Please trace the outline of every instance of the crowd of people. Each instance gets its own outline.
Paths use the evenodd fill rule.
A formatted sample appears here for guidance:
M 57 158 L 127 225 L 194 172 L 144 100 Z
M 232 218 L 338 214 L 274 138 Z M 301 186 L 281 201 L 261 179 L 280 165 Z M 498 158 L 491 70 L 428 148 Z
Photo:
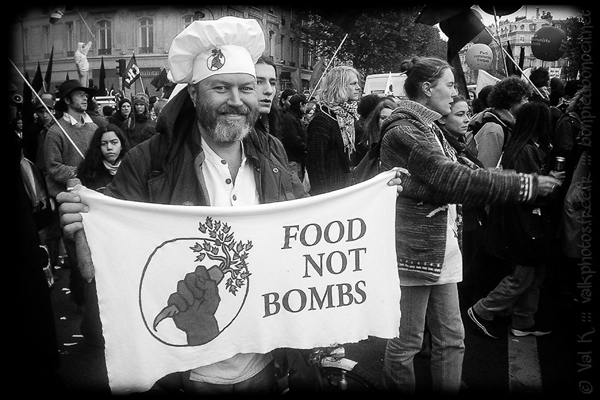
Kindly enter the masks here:
M 370 150 L 376 148 L 384 169 L 402 167 L 409 171 L 389 183 L 398 186 L 396 244 L 401 290 L 401 318 L 398 338 L 388 340 L 382 373 L 386 389 L 410 394 L 415 392 L 414 358 L 422 349 L 426 332 L 430 337 L 432 386 L 437 393 L 459 393 L 466 337 L 459 302 L 469 302 L 467 323 L 473 323 L 486 337 L 501 338 L 494 316 L 510 314 L 512 336 L 551 334 L 550 322 L 536 319 L 541 288 L 553 282 L 566 293 L 575 288 L 571 268 L 582 256 L 576 250 L 582 221 L 575 216 L 586 176 L 591 149 L 580 133 L 584 92 L 575 82 L 550 82 L 542 67 L 534 74 L 537 91 L 526 80 L 512 76 L 481 90 L 473 101 L 458 94 L 452 67 L 446 61 L 431 57 L 416 57 L 406 62 L 405 98 L 361 93 L 361 73 L 351 66 L 335 66 L 326 72 L 313 98 L 290 88 L 277 93 L 277 67 L 263 54 L 265 41 L 257 21 L 228 17 L 213 21 L 194 21 L 174 39 L 168 56 L 173 81 L 188 86 L 171 99 L 159 99 L 153 106 L 144 92 L 119 100 L 115 110 L 98 110 L 93 90 L 72 79 L 61 83 L 56 94 L 46 93 L 35 99 L 35 122 L 31 126 L 11 125 L 20 154 L 40 170 L 52 215 L 35 226 L 40 244 L 48 250 L 49 265 L 57 265 L 61 244 L 66 252 L 72 297 L 82 313 L 82 333 L 93 345 L 104 346 L 94 281 L 84 281 L 79 270 L 73 234 L 82 228 L 80 212 L 85 208 L 67 189 L 67 182 L 76 177 L 87 187 L 117 198 L 159 203 L 224 206 L 260 204 L 322 194 L 353 185 L 352 171 Z M 187 393 L 269 392 L 273 391 L 274 363 L 272 354 L 239 354 L 227 360 L 194 369 L 178 377 Z M 216 71 L 206 66 L 211 49 L 226 40 L 224 65 Z M 160 179 L 147 181 L 152 165 L 144 161 L 168 153 Z M 179 151 L 182 143 L 194 144 L 195 154 Z M 554 168 L 556 156 L 565 158 L 565 169 Z M 233 204 L 230 195 L 235 185 L 239 201 Z M 241 116 L 228 121 L 222 111 Z M 230 89 L 215 92 L 215 82 Z M 193 166 L 196 159 L 203 160 L 200 171 Z M 229 176 L 228 184 L 218 176 Z

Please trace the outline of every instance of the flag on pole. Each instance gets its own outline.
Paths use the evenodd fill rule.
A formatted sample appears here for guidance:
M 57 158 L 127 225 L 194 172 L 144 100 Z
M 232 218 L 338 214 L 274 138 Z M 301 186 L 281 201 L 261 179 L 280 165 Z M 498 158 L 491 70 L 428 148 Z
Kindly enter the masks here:
M 141 74 L 135 58 L 135 54 L 132 54 L 132 57 L 129 62 L 127 66 L 126 73 L 123 79 L 123 84 L 126 88 L 130 89 L 132 84 L 141 77 Z
M 257 206 L 219 207 L 165 205 L 119 200 L 79 186 L 75 190 L 89 207 L 89 212 L 83 214 L 83 222 L 94 266 L 100 315 L 105 343 L 105 356 L 109 384 L 113 395 L 147 391 L 159 378 L 176 371 L 184 371 L 230 358 L 239 353 L 267 353 L 282 346 L 305 349 L 359 341 L 371 336 L 390 338 L 397 337 L 400 320 L 400 292 L 395 246 L 395 212 L 396 188 L 386 184 L 396 173 L 388 170 L 369 180 L 350 187 L 318 196 Z M 357 208 L 352 205 L 366 202 L 372 206 Z M 107 229 L 119 233 L 107 236 Z
M 106 90 L 106 86 L 105 82 L 106 78 L 106 74 L 103 57 L 102 56 L 101 61 L 99 77 L 99 81 L 98 96 L 105 96 L 107 95 Z
M 388 77 L 388 79 L 386 83 L 384 94 L 386 96 L 390 96 L 394 94 L 393 92 L 392 75 L 391 71 L 390 70 Z
M 511 46 L 509 40 L 507 40 L 506 49 L 505 62 L 506 60 L 506 75 L 509 76 L 513 75 L 520 76 L 520 73 L 515 63 L 511 60 L 514 59 Z
M 34 89 L 36 93 L 39 93 L 44 86 L 44 82 L 39 61 L 38 62 L 37 69 L 32 82 L 31 85 L 33 89 Z
M 155 77 L 150 83 L 158 90 L 159 90 L 163 87 L 168 83 L 169 83 L 168 74 L 166 68 L 162 68 L 158 76 Z
M 54 46 L 52 46 L 49 62 L 46 71 L 44 79 L 45 87 L 45 92 L 50 92 L 51 90 L 51 79 L 53 64 L 53 56 Z

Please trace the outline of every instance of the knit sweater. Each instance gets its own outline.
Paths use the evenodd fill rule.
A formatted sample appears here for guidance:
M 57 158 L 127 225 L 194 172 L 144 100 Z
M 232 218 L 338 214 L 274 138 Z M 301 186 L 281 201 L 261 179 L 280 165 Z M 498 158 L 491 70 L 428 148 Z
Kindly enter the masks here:
M 71 142 L 56 123 L 49 128 L 46 138 L 44 152 L 46 167 L 48 191 L 51 197 L 55 197 L 62 191 L 66 190 L 68 180 L 75 177 L 77 168 L 83 158 L 75 148 Z M 98 127 L 95 123 L 86 123 L 78 127 L 61 118 L 58 122 L 82 154 L 85 154 L 89 146 L 92 137 Z
M 403 190 L 397 198 L 396 221 L 396 245 L 398 266 L 400 276 L 408 276 L 422 279 L 426 282 L 435 282 L 439 277 L 443 266 L 446 241 L 448 204 L 463 204 L 484 205 L 489 203 L 525 201 L 537 193 L 537 175 L 528 176 L 511 172 L 500 172 L 483 169 L 472 169 L 456 162 L 446 156 L 431 126 L 441 115 L 413 101 L 404 100 L 381 127 L 384 132 L 380 156 L 383 168 L 403 167 L 409 171 L 410 175 L 402 177 Z M 407 121 L 398 124 L 399 119 Z

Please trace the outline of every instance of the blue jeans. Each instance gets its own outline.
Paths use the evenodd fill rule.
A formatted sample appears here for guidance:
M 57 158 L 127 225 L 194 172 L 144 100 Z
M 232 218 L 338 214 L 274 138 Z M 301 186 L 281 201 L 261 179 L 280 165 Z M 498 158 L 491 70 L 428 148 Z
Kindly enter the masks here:
M 513 265 L 511 274 L 503 278 L 493 290 L 487 294 L 485 298 L 479 300 L 473 307 L 474 311 L 485 320 L 492 320 L 497 313 L 510 310 L 512 318 L 512 327 L 518 329 L 523 329 L 528 328 L 534 325 L 534 316 L 538 309 L 540 290 L 539 290 L 545 276 L 545 265 L 531 266 Z
M 432 389 L 437 393 L 455 394 L 459 391 L 462 373 L 462 367 L 465 349 L 464 343 L 465 333 L 460 311 L 457 284 L 426 286 L 402 286 L 400 306 L 401 310 L 401 317 L 399 337 L 388 340 L 384 360 L 384 384 L 387 390 L 398 391 L 408 394 L 414 394 L 415 388 L 414 356 L 421 350 L 426 319 L 432 340 L 431 361 Z

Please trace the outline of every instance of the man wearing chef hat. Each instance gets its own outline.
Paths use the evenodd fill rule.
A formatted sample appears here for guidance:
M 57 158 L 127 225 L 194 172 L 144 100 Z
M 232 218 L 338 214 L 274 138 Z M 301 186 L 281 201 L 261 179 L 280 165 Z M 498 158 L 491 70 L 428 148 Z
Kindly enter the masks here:
M 105 194 L 121 199 L 164 204 L 216 206 L 250 205 L 295 199 L 307 195 L 297 177 L 287 171 L 286 166 L 275 157 L 270 156 L 271 150 L 253 129 L 259 114 L 256 89 L 255 64 L 265 48 L 264 36 L 257 20 L 226 17 L 217 20 L 194 21 L 173 40 L 169 53 L 170 81 L 187 84 L 187 90 L 181 90 L 166 104 L 157 121 L 157 134 L 129 151 L 113 180 L 106 188 Z M 184 391 L 191 393 L 268 393 L 274 391 L 274 367 L 272 354 L 252 354 L 236 354 L 229 359 L 210 365 L 196 368 L 182 375 Z M 64 230 L 68 233 L 73 233 L 82 227 L 80 223 L 83 203 L 77 203 L 70 193 L 62 193 L 60 198 Z M 187 321 L 186 330 L 202 330 L 192 321 L 205 321 L 204 316 L 189 314 L 207 312 L 189 307 L 172 318 Z

